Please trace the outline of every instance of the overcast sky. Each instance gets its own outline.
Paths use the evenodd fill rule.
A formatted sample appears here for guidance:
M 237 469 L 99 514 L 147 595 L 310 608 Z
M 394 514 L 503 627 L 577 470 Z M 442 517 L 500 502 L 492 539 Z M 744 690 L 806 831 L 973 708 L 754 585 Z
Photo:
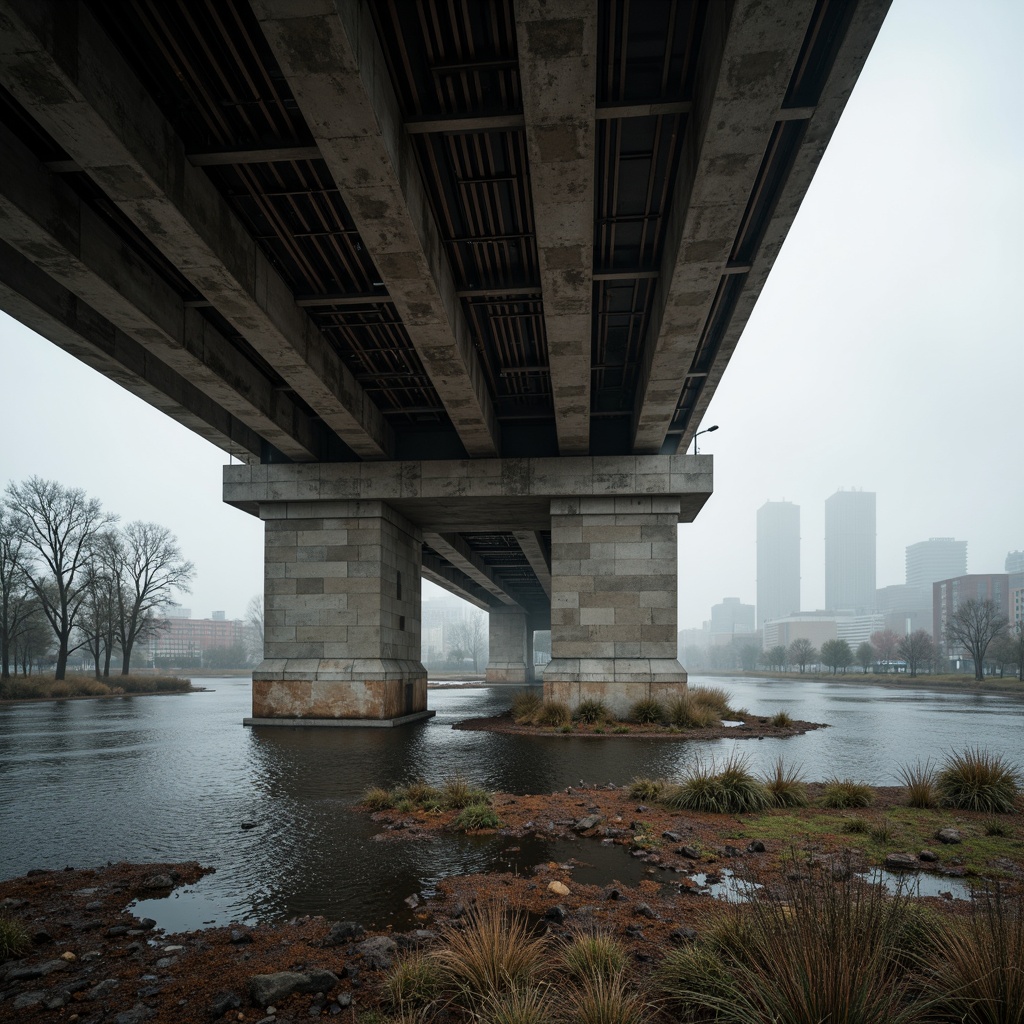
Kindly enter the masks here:
M 1020 325 L 1024 280 L 1024 119 L 1020 105 L 1024 90 L 1024 5 L 1017 0 L 896 0 L 703 424 L 721 428 L 701 439 L 701 451 L 715 454 L 715 493 L 696 522 L 680 528 L 680 628 L 699 625 L 724 595 L 755 603 L 755 511 L 767 500 L 791 500 L 801 506 L 803 608 L 823 607 L 824 500 L 842 486 L 877 492 L 877 585 L 903 583 L 905 545 L 936 535 L 968 540 L 968 571 L 1001 573 L 1007 551 L 1024 547 L 1024 334 Z M 84 488 L 123 518 L 159 521 L 172 529 L 198 568 L 192 595 L 182 599 L 199 616 L 218 608 L 240 617 L 250 596 L 262 590 L 262 527 L 259 521 L 220 503 L 223 453 L 0 313 L 0 483 L 36 474 Z

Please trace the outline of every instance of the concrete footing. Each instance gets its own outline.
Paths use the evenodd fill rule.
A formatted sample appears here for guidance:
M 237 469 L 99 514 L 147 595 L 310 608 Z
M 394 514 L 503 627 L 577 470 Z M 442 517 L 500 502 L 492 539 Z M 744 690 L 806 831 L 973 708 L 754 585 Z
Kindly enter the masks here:
M 248 717 L 243 719 L 243 726 L 304 727 L 366 727 L 391 728 L 430 719 L 436 715 L 435 710 L 426 710 L 391 719 L 350 719 L 328 718 L 266 718 Z

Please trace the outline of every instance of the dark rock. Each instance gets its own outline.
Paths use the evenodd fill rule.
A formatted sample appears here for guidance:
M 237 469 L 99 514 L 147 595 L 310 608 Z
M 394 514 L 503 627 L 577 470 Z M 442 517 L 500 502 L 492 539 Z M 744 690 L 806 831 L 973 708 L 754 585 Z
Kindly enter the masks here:
M 724 848 L 724 854 L 726 857 L 733 858 L 743 856 L 743 851 L 732 845 L 726 845 Z
M 248 821 L 244 821 L 240 823 L 241 830 L 251 830 L 257 827 L 255 822 Z
M 142 883 L 142 887 L 146 889 L 158 889 L 173 888 L 174 884 L 174 880 L 170 874 L 155 874 L 146 878 Z
M 252 943 L 253 939 L 250 932 L 237 929 L 231 929 L 230 936 L 230 942 L 236 945 L 240 945 Z
M 682 836 L 678 833 L 671 831 L 664 831 L 662 834 L 662 838 L 666 839 L 671 842 L 681 842 Z
M 391 938 L 387 936 L 376 936 L 359 943 L 355 950 L 363 956 L 364 965 L 370 970 L 386 970 L 392 966 L 394 955 L 397 950 L 397 943 Z
M 937 831 L 936 838 L 941 842 L 945 844 L 958 844 L 962 842 L 962 835 L 959 830 L 952 828 L 944 828 Z
M 638 925 L 632 924 L 625 927 L 625 934 L 630 937 L 637 938 L 643 936 L 642 926 Z
M 53 943 L 53 938 L 51 934 L 44 929 L 38 929 L 30 934 L 30 939 L 34 945 L 48 945 Z
M 636 807 L 636 813 L 646 813 L 650 811 L 650 807 L 646 805 L 640 805 Z
M 138 989 L 136 993 L 138 997 L 145 999 L 154 997 L 160 994 L 163 990 L 163 986 L 158 984 L 156 985 L 151 985 Z
M 395 940 L 401 949 L 411 949 L 418 948 L 431 942 L 437 939 L 438 933 L 434 931 L 426 929 L 416 929 L 412 931 L 404 934 L 398 934 L 394 936 Z
M 939 860 L 939 856 L 934 851 L 927 849 L 922 849 L 918 855 L 920 860 L 924 862 L 936 862 Z
M 128 931 L 128 927 L 124 925 L 114 925 L 107 929 L 106 933 L 107 937 L 118 937 L 127 934 Z
M 747 847 L 747 852 L 754 853 L 762 853 L 766 852 L 766 846 L 761 840 L 752 840 Z
M 693 929 L 688 927 L 680 927 L 669 933 L 669 939 L 673 942 L 679 944 L 696 940 L 697 936 L 697 932 Z
M 323 970 L 313 970 L 308 972 L 285 971 L 253 976 L 249 980 L 248 986 L 251 999 L 256 1005 L 267 1006 L 275 1003 L 296 992 L 324 992 L 337 985 L 338 979 L 333 973 Z
M 136 1003 L 131 1009 L 117 1013 L 113 1019 L 113 1024 L 140 1024 L 154 1014 L 154 1011 L 149 1008 L 142 1003 Z
M 174 965 L 177 961 L 177 957 L 173 956 L 167 956 L 159 959 L 155 962 L 154 967 L 160 970 L 165 970 Z
M 103 927 L 103 922 L 98 919 L 88 919 L 79 921 L 73 923 L 72 928 L 75 932 L 86 932 L 98 930 Z
M 917 859 L 911 855 L 904 853 L 895 852 L 887 855 L 884 862 L 885 869 L 900 871 L 915 870 L 917 866 Z
M 52 873 L 50 869 L 34 869 L 27 870 L 26 877 L 33 877 L 42 875 Z
M 351 1006 L 353 1001 L 351 993 L 345 992 L 338 995 L 336 999 L 337 1005 L 342 1008 L 347 1008 Z
M 14 998 L 11 1004 L 13 1009 L 17 1010 L 29 1008 L 41 1004 L 45 997 L 45 993 L 41 991 L 30 991 L 19 995 Z
M 549 908 L 544 915 L 545 919 L 561 924 L 568 918 L 568 912 L 564 906 L 560 905 L 556 905 Z
M 465 915 L 466 909 L 464 905 L 461 902 L 457 902 L 452 908 L 450 912 L 450 918 L 457 919 Z
M 411 909 L 415 909 L 419 905 L 420 901 L 418 895 L 414 893 L 404 899 L 404 903 Z
M 43 1007 L 48 1010 L 53 1010 L 60 1009 L 67 1004 L 69 996 L 65 991 L 57 991 L 48 994 L 42 1002 Z
M 339 921 L 332 924 L 323 944 L 327 946 L 338 946 L 348 939 L 358 937 L 364 934 L 364 928 L 356 922 L 350 921 Z
M 617 901 L 622 899 L 622 895 L 621 891 L 616 888 L 612 888 L 606 895 L 605 900 L 613 900 Z
M 658 919 L 658 916 L 654 910 L 646 903 L 639 903 L 634 909 L 634 914 L 650 919 Z
M 591 814 L 576 821 L 573 827 L 578 832 L 585 832 L 596 827 L 602 819 L 599 814 Z
M 0 901 L 0 910 L 5 911 L 17 909 L 26 905 L 27 901 L 15 898 L 6 898 Z
M 223 1015 L 230 1010 L 239 1008 L 241 1005 L 241 999 L 234 991 L 221 991 L 214 995 L 209 1006 L 209 1013 L 211 1017 L 215 1019 Z
M 691 860 L 700 860 L 700 854 L 693 846 L 681 846 L 676 852 L 678 855 Z
M 8 971 L 5 977 L 6 983 L 37 979 L 58 972 L 66 970 L 69 966 L 66 961 L 58 959 L 14 968 Z
M 105 997 L 118 988 L 120 983 L 118 979 L 110 978 L 101 981 L 94 986 L 87 994 L 86 998 L 90 1000 L 97 1000 Z
M 149 918 L 141 918 L 138 923 L 138 928 L 145 931 L 147 930 L 151 930 L 156 927 L 156 920 Z
M 96 912 L 102 910 L 104 905 L 102 901 L 98 900 L 94 900 L 86 904 L 84 909 L 88 912 Z

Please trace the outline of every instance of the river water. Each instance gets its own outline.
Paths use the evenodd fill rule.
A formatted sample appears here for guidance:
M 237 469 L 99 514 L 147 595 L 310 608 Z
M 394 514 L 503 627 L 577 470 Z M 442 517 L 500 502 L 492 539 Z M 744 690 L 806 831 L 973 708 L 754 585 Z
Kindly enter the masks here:
M 217 870 L 191 888 L 140 908 L 170 930 L 313 913 L 375 925 L 409 923 L 404 897 L 429 894 L 441 877 L 565 857 L 564 844 L 517 843 L 523 850 L 512 855 L 508 839 L 442 836 L 428 842 L 375 843 L 376 825 L 352 806 L 370 785 L 389 786 L 421 776 L 436 782 L 457 773 L 489 788 L 517 792 L 549 792 L 579 783 L 626 783 L 638 775 L 673 777 L 695 756 L 722 758 L 736 748 L 762 769 L 782 754 L 815 781 L 834 774 L 879 785 L 894 784 L 897 765 L 971 745 L 1017 757 L 1024 732 L 1024 699 L 1007 695 L 894 690 L 858 684 L 719 678 L 703 681 L 728 688 L 737 705 L 765 715 L 784 708 L 795 718 L 828 723 L 830 728 L 787 739 L 696 741 L 516 737 L 451 729 L 457 720 L 496 713 L 510 704 L 510 688 L 432 689 L 427 700 L 438 715 L 426 723 L 395 729 L 243 728 L 240 721 L 249 712 L 250 682 L 242 679 L 200 680 L 207 693 L 23 704 L 0 708 L 0 879 L 35 868 L 88 867 L 112 861 L 198 861 Z M 623 882 L 627 858 L 618 848 L 596 855 L 617 858 Z

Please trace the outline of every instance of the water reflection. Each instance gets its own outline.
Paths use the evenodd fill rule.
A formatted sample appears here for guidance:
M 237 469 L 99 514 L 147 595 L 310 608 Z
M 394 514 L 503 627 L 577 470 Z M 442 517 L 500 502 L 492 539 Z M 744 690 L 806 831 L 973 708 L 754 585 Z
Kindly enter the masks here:
M 439 714 L 429 722 L 394 730 L 242 729 L 251 693 L 248 680 L 204 680 L 209 693 L 9 706 L 0 712 L 0 878 L 38 867 L 87 866 L 112 861 L 198 860 L 218 870 L 175 899 L 174 919 L 188 918 L 190 924 L 316 913 L 396 926 L 411 919 L 404 897 L 429 893 L 441 877 L 513 864 L 517 870 L 572 855 L 549 843 L 508 854 L 508 840 L 445 836 L 421 843 L 376 841 L 377 825 L 351 807 L 367 787 L 461 774 L 490 788 L 519 792 L 550 792 L 579 783 L 626 783 L 637 775 L 676 776 L 695 755 L 722 757 L 734 750 L 747 754 L 756 768 L 767 768 L 780 753 L 817 779 L 837 773 L 877 784 L 893 784 L 898 765 L 970 743 L 1014 756 L 1024 718 L 1024 702 L 1004 695 L 912 692 L 807 681 L 713 680 L 733 692 L 734 702 L 762 715 L 784 709 L 795 717 L 831 723 L 832 728 L 789 739 L 680 742 L 618 738 L 529 738 L 452 730 L 453 722 L 507 708 L 511 694 L 500 687 L 431 691 L 429 701 Z M 591 870 L 627 885 L 639 862 L 596 843 L 569 843 L 577 859 L 597 865 Z M 581 881 L 591 868 L 577 867 Z

